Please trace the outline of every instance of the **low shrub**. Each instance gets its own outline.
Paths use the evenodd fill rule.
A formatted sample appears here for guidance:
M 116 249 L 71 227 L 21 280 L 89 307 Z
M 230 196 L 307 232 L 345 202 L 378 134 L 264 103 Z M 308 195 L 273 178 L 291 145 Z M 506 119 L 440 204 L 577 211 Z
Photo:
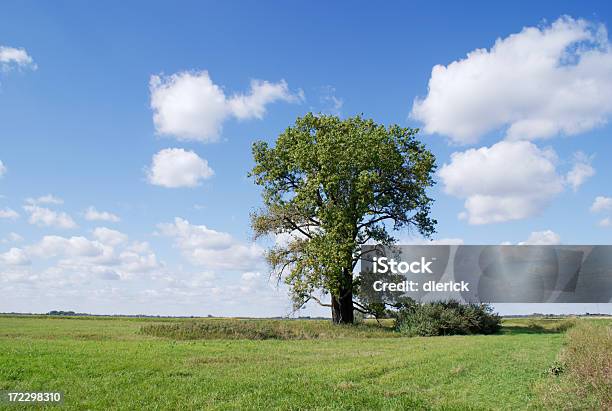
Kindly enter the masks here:
M 486 304 L 462 304 L 457 301 L 451 300 L 419 304 L 415 303 L 403 306 L 398 310 L 396 320 L 396 329 L 405 336 L 434 336 L 480 334 L 490 334 L 498 332 L 501 328 L 501 317 L 494 313 L 491 307 Z
M 331 321 L 319 320 L 292 320 L 236 319 L 203 319 L 197 320 L 184 321 L 173 323 L 161 323 L 145 325 L 140 330 L 141 334 L 178 340 L 214 339 L 287 340 L 342 338 L 369 338 L 394 337 L 394 333 L 391 325 L 387 326 L 365 319 L 362 324 L 350 325 L 333 325 Z
M 529 319 L 527 323 L 527 328 L 532 331 L 545 331 L 546 329 L 538 320 L 534 319 Z
M 314 330 L 307 330 L 284 326 L 280 324 L 257 322 L 245 320 L 232 320 L 226 321 L 222 320 L 212 321 L 190 321 L 171 324 L 154 324 L 145 326 L 141 328 L 141 332 L 144 334 L 181 340 L 204 339 L 248 339 L 255 340 L 278 339 L 300 339 L 317 338 L 319 333 Z
M 578 320 L 575 318 L 568 318 L 570 319 L 565 319 L 554 325 L 552 329 L 556 332 L 566 332 L 571 329 L 575 327 L 578 323 Z

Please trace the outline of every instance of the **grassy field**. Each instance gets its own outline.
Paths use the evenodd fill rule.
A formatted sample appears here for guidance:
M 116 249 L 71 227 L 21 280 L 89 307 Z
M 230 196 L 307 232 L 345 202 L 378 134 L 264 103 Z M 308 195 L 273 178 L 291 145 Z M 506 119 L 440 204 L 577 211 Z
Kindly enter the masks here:
M 148 334 L 159 325 L 192 321 L 126 318 L 57 318 L 0 316 L 0 390 L 31 391 L 62 391 L 66 394 L 63 408 L 74 409 L 313 409 L 522 409 L 542 407 L 538 390 L 551 378 L 547 371 L 558 357 L 566 337 L 555 321 L 506 320 L 500 335 L 402 338 L 386 329 L 373 325 L 335 328 L 325 321 L 280 321 L 266 327 L 310 330 L 302 333 L 289 332 L 287 339 L 191 339 L 187 336 L 153 336 Z M 12 405 L 0 405 L 9 409 L 17 409 Z M 229 321 L 210 319 L 204 322 Z

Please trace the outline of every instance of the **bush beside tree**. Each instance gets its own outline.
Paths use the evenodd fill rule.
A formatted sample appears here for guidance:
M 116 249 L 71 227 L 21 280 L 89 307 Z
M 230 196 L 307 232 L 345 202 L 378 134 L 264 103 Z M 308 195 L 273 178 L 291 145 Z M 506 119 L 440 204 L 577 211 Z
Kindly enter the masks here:
M 492 306 L 485 304 L 463 304 L 454 300 L 418 304 L 413 301 L 403 302 L 394 314 L 396 321 L 395 326 L 397 331 L 407 336 L 434 336 L 480 334 L 492 334 L 498 332 L 501 328 L 501 317 L 493 312 Z

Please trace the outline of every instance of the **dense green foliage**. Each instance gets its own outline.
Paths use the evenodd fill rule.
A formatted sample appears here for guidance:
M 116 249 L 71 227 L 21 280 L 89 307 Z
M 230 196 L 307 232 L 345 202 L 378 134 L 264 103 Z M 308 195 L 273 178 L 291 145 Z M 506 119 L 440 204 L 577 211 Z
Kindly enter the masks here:
M 435 157 L 416 137 L 417 130 L 396 126 L 385 127 L 360 116 L 344 119 L 333 116 L 307 114 L 279 135 L 273 147 L 263 140 L 252 145 L 255 166 L 250 174 L 257 185 L 262 186 L 263 208 L 252 214 L 252 226 L 257 236 L 268 235 L 285 236 L 266 254 L 273 273 L 289 285 L 297 308 L 311 299 L 317 300 L 320 293 L 331 295 L 331 304 L 334 321 L 352 323 L 355 282 L 353 271 L 359 259 L 360 246 L 369 241 L 389 245 L 395 241 L 387 229 L 411 228 L 426 236 L 433 234 L 436 221 L 430 218 L 431 199 L 425 191 L 434 184 Z
M 485 304 L 462 304 L 453 300 L 419 304 L 415 303 L 404 306 L 397 311 L 396 329 L 402 334 L 408 336 L 434 336 L 480 334 L 492 334 L 498 332 L 501 328 L 501 318 L 493 312 L 491 307 Z
M 194 321 L 189 319 L 14 317 L 0 316 L 0 390 L 57 390 L 65 392 L 65 403 L 61 408 L 70 410 L 147 409 L 348 409 L 361 410 L 384 409 L 443 409 L 447 410 L 516 409 L 534 408 L 540 402 L 533 386 L 550 379 L 546 371 L 554 361 L 565 339 L 565 334 L 529 329 L 524 319 L 506 320 L 500 334 L 421 338 L 388 338 L 378 328 L 368 328 L 377 338 L 350 337 L 348 327 L 320 326 L 347 333 L 340 338 L 297 340 L 180 340 L 143 335 L 139 330 L 149 324 L 168 324 Z M 291 327 L 320 327 L 318 321 L 290 321 Z M 560 320 L 538 320 L 546 331 Z M 198 321 L 223 321 L 218 319 L 198 319 Z

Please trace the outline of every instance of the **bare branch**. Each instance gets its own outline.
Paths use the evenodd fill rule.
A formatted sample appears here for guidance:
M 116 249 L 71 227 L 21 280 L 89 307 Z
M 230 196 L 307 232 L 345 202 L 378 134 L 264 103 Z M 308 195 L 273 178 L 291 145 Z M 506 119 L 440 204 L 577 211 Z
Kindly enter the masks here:
M 361 308 L 357 307 L 354 306 L 353 309 L 363 314 L 371 314 L 370 312 L 362 310 Z M 355 304 L 354 300 L 353 303 L 354 304 Z
M 293 228 L 297 230 L 304 235 L 309 238 L 312 239 L 312 236 L 307 232 L 303 230 L 300 226 L 295 223 L 290 219 L 286 217 L 285 216 L 285 221 L 289 223 Z
M 313 300 L 319 304 L 321 306 L 328 307 L 332 307 L 332 304 L 327 304 L 322 302 L 316 297 L 311 295 L 311 296 L 307 297 L 309 298 L 303 303 L 305 304 L 312 299 Z

